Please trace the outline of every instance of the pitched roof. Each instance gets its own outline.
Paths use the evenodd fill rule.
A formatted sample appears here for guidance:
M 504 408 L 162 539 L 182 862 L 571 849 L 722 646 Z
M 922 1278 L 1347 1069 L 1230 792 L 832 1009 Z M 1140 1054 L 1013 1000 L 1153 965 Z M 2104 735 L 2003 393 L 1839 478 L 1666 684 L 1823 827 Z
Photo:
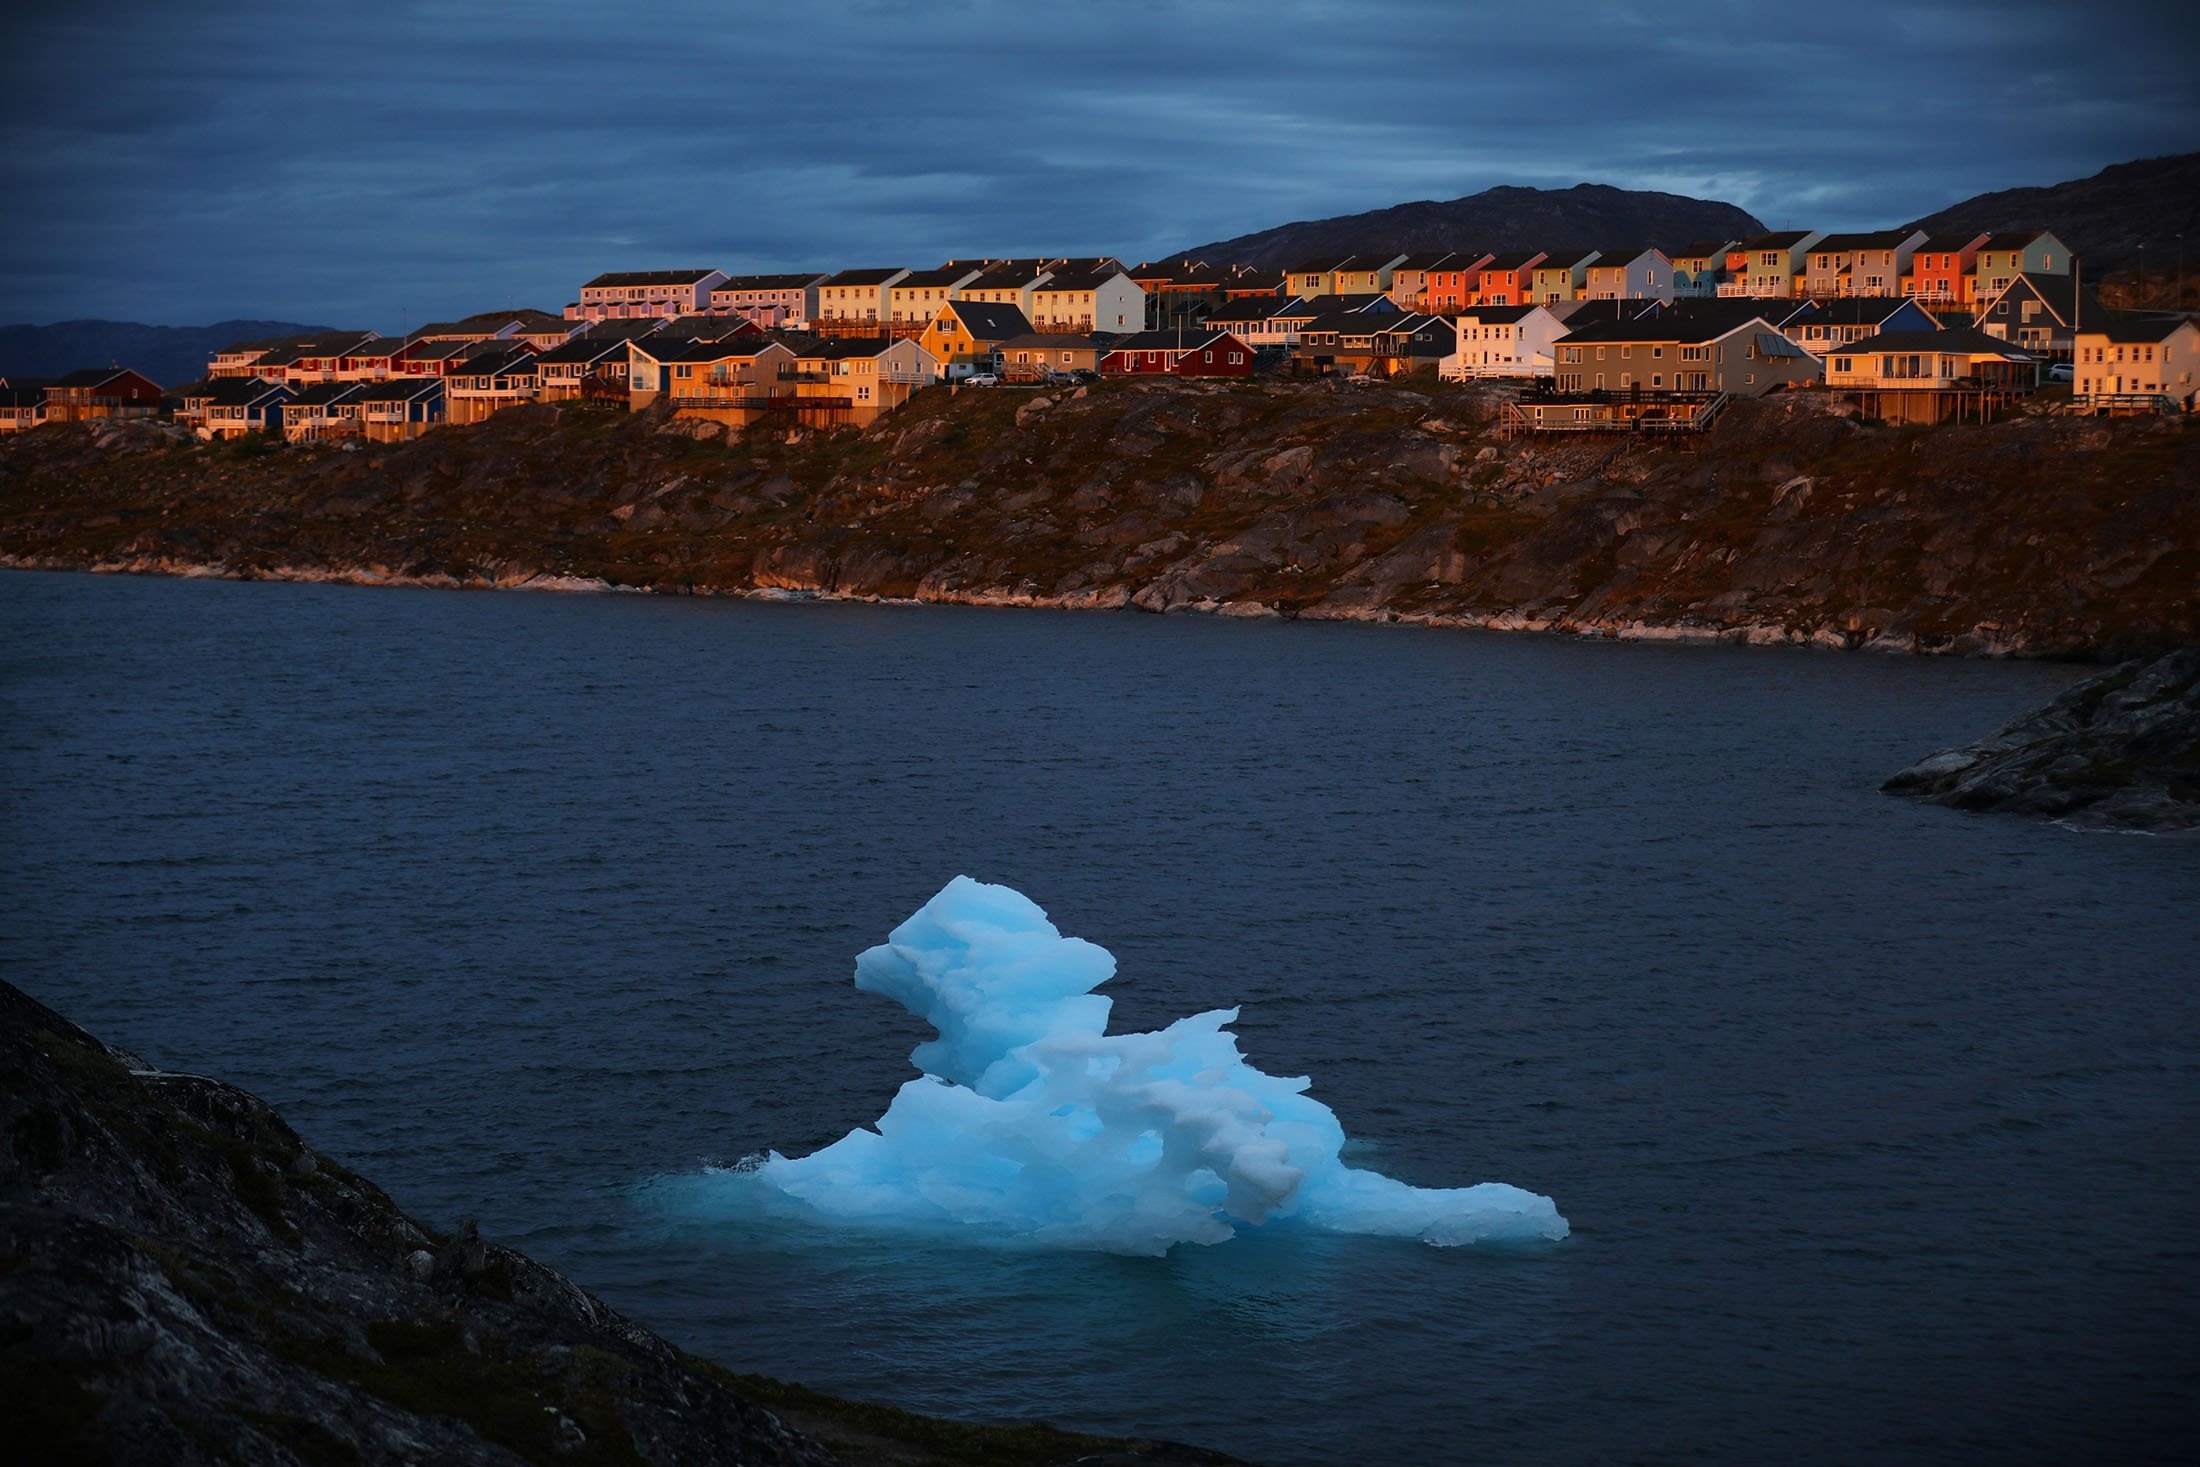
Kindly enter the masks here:
M 2017 230 L 1997 232 L 1991 235 L 1981 247 L 1982 250 L 2001 251 L 2024 249 L 2050 232 L 2043 229 L 2021 229 Z
M 693 268 L 648 271 L 606 272 L 586 282 L 584 288 L 597 287 L 622 287 L 694 284 L 719 271 L 708 268 Z
M 1803 230 L 1785 230 L 1765 233 L 1740 241 L 1735 248 L 1745 250 L 1756 251 L 1794 248 L 1810 237 L 1811 231 Z
M 586 364 L 623 353 L 629 344 L 627 340 L 603 337 L 592 337 L 583 335 L 542 352 L 538 356 L 538 362 L 555 364 L 576 363 Z
M 2180 314 L 2114 319 L 2101 325 L 2085 327 L 2087 333 L 2105 335 L 2111 342 L 2132 343 L 2159 343 L 2186 326 L 2196 324 L 2191 317 Z
M 1020 308 L 1012 304 L 959 300 L 947 302 L 945 309 L 953 313 L 974 338 L 994 340 L 1031 331 L 1031 323 Z
M 1991 354 L 2015 361 L 2032 361 L 2038 358 L 2006 341 L 1971 328 L 1954 328 L 1931 331 L 1902 331 L 1883 333 L 1835 349 L 1830 355 L 1866 354 L 1880 352 Z
M 1108 350 L 1111 344 L 1096 336 L 1072 334 L 1030 332 L 1006 339 L 999 344 L 1002 350 L 1017 348 L 1030 349 L 1091 350 Z
M 823 340 L 800 348 L 797 354 L 804 359 L 831 359 L 876 357 L 901 344 L 901 340 L 879 337 L 852 337 Z
M 46 400 L 44 386 L 0 386 L 0 407 L 13 408 L 38 407 Z
M 110 367 L 80 369 L 69 373 L 53 381 L 50 385 L 56 389 L 71 389 L 97 387 L 125 374 L 128 369 Z
M 1695 240 L 1676 251 L 1668 252 L 1668 258 L 1673 260 L 1714 258 L 1722 256 L 1737 243 L 1730 240 Z
M 2091 292 L 2083 288 L 2077 277 L 2065 274 L 2051 274 L 2027 271 L 2019 273 L 1999 294 L 1981 304 L 1980 315 L 1988 314 L 1998 302 L 2012 291 L 2028 289 L 2063 326 L 2076 325 L 2087 328 L 2107 320 L 2105 310 Z
M 1917 232 L 1913 230 L 1884 230 L 1879 231 L 1830 234 L 1809 246 L 1810 254 L 1835 253 L 1898 248 Z
M 904 273 L 905 267 L 886 267 L 882 268 L 860 268 L 841 271 L 820 282 L 821 287 L 880 286 L 896 276 Z
M 231 377 L 212 380 L 202 390 L 189 393 L 191 397 L 202 397 L 211 406 L 249 406 L 271 394 L 286 393 L 292 390 L 281 384 L 265 382 L 255 377 Z
M 1919 246 L 1919 252 L 1959 254 L 1986 236 L 1984 231 L 1956 232 L 1931 235 Z
M 1500 305 L 1464 307 L 1457 314 L 1457 319 L 1482 324 L 1511 324 L 1517 322 L 1533 311 L 1546 309 L 1540 304 Z
M 623 342 L 655 333 L 664 323 L 660 317 L 606 319 L 589 324 L 575 339 L 616 341 Z
M 302 408 L 326 406 L 348 398 L 362 388 L 363 384 L 354 382 L 326 382 L 309 384 L 297 389 L 291 405 Z
M 807 288 L 831 278 L 827 272 L 797 273 L 759 274 L 733 276 L 713 287 L 713 294 L 724 291 L 774 291 Z
M 1882 322 L 1909 306 L 1923 307 L 1908 297 L 1868 296 L 1831 297 L 1815 302 L 1815 309 L 1799 313 L 1793 320 L 1813 325 L 1867 325 Z
M 1325 256 L 1296 262 L 1286 268 L 1285 275 L 1332 273 L 1349 265 L 1352 257 Z
M 655 341 L 644 339 L 629 344 L 633 351 L 661 363 L 717 361 L 740 357 L 755 357 L 781 343 L 760 334 L 750 334 L 716 341 L 676 340 Z
M 1203 349 L 1229 336 L 1227 332 L 1210 330 L 1181 333 L 1173 331 L 1147 331 L 1129 334 L 1116 339 L 1107 350 L 1111 352 L 1186 352 Z
M 1315 313 L 1302 297 L 1294 296 L 1286 300 L 1273 297 L 1254 297 L 1231 302 L 1205 313 L 1203 319 L 1210 325 L 1227 325 L 1231 323 L 1255 323 L 1295 316 L 1311 316 Z
M 499 343 L 486 350 L 467 357 L 462 361 L 458 375 L 477 376 L 490 376 L 507 374 L 523 367 L 532 367 L 536 356 L 532 350 L 519 346 L 504 347 Z
M 433 395 L 443 390 L 442 379 L 430 377 L 408 377 L 361 385 L 360 390 L 349 400 L 361 402 L 409 401 L 416 398 Z
M 1049 279 L 1036 286 L 1039 293 L 1092 290 L 1123 273 L 1120 268 L 1111 266 L 1097 269 L 1073 268 L 1059 270 Z
M 1494 271 L 1515 271 L 1525 268 L 1547 257 L 1546 252 L 1538 250 L 1520 250 L 1498 253 L 1483 269 Z
M 937 269 L 912 271 L 902 279 L 893 283 L 893 289 L 950 287 L 983 274 L 977 267 L 946 266 Z
M 1570 332 L 1559 340 L 1567 344 L 1598 343 L 1641 343 L 1700 344 L 1715 341 L 1755 323 L 1773 330 L 1759 313 L 1691 313 L 1662 311 L 1650 316 L 1631 320 L 1598 321 Z M 1777 339 L 1790 351 L 1799 352 L 1783 335 Z

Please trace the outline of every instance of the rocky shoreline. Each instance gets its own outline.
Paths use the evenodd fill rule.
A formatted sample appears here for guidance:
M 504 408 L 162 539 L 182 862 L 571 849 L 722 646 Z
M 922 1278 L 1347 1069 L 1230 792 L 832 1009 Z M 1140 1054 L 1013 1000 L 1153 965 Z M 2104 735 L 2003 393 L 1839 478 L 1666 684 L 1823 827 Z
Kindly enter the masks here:
M 938 1420 L 732 1372 L 680 1351 L 547 1268 L 464 1227 L 445 1236 L 403 1214 L 381 1190 L 307 1145 L 260 1100 L 214 1079 L 154 1070 L 0 982 L 0 1410 L 15 1460 L 41 1462 L 268 1464 L 384 1462 L 617 1464 L 830 1467 L 834 1464 L 1229 1467 L 1238 1459 L 1170 1443 L 1097 1438 L 1034 1424 L 992 1426 Z
M 1120 382 L 1053 397 L 1000 389 L 930 394 L 869 432 L 729 439 L 713 424 L 535 406 L 399 446 L 254 452 L 130 432 L 45 428 L 0 446 L 0 566 L 354 583 L 736 595 L 1355 621 L 1650 640 L 1991 656 L 2115 657 L 2200 641 L 2200 431 L 2184 420 L 2100 421 L 2038 414 L 1992 425 L 1898 430 L 1859 425 L 1824 394 L 1791 394 L 1736 406 L 1712 435 L 1682 445 L 1607 439 L 1505 440 L 1496 423 L 1501 396 L 1481 387 L 1346 389 L 1319 382 L 1220 386 Z
M 2185 833 L 2200 832 L 2200 647 L 2188 647 L 2156 659 L 2128 662 L 2069 689 L 2043 708 L 2023 715 L 1994 734 L 1964 747 L 1936 752 L 1887 780 L 1882 789 L 1955 808 L 2047 817 L 2079 829 Z

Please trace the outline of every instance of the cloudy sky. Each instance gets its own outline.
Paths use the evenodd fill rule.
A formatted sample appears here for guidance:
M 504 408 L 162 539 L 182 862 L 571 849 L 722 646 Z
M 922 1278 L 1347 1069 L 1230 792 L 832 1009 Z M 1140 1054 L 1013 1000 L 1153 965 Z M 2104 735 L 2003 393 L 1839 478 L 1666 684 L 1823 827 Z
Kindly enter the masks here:
M 12 20 L 0 67 L 7 145 L 0 153 L 0 322 L 105 317 L 175 325 L 251 316 L 395 329 L 510 303 L 557 310 L 598 270 L 708 265 L 735 271 L 910 264 L 981 254 L 1114 253 L 1133 260 L 1275 224 L 1514 184 L 1608 183 L 1731 200 L 1776 226 L 1857 227 L 1900 222 L 1980 191 L 2085 176 L 2115 161 L 2200 148 L 2200 5 L 2113 0 L 1860 0 L 1485 5 L 1464 0 L 404 0 L 159 3 L 30 9 Z

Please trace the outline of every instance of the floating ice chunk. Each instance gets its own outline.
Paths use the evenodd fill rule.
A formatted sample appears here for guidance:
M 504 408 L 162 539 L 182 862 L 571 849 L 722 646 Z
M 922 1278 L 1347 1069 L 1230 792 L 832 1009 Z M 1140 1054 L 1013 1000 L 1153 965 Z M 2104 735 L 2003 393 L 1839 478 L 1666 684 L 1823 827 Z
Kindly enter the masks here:
M 1229 1030 L 1235 1008 L 1184 1017 L 1157 1033 L 1106 1034 L 1111 1001 L 1090 991 L 1114 975 L 1114 958 L 1098 945 L 1062 936 L 1039 907 L 1014 890 L 958 877 L 856 964 L 857 987 L 894 999 L 939 1031 L 911 1055 L 924 1077 L 903 1085 L 879 1121 L 803 1158 L 774 1154 L 746 1177 L 838 1220 L 971 1232 L 1008 1241 L 1153 1255 L 1182 1242 L 1219 1243 L 1246 1227 L 1297 1226 L 1332 1232 L 1414 1237 L 1439 1245 L 1562 1239 L 1569 1229 L 1550 1199 L 1502 1183 L 1424 1190 L 1338 1160 L 1346 1138 L 1333 1111 L 1307 1096 L 1308 1079 L 1272 1077 L 1248 1064 Z

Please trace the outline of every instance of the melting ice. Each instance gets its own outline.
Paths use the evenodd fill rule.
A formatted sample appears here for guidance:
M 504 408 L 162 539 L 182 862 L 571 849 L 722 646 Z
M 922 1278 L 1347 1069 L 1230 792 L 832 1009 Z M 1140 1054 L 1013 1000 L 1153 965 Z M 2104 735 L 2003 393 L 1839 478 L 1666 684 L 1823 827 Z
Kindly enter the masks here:
M 1101 946 L 1061 935 L 1038 906 L 1013 889 L 958 877 L 857 962 L 855 985 L 899 1002 L 939 1031 L 911 1055 L 924 1077 L 905 1083 L 877 1122 L 803 1158 L 771 1154 L 743 1183 L 768 1187 L 837 1220 L 978 1233 L 999 1240 L 1134 1254 L 1159 1254 L 1179 1243 L 1218 1243 L 1244 1228 L 1279 1226 L 1416 1238 L 1438 1246 L 1564 1238 L 1569 1228 L 1550 1199 L 1500 1182 L 1449 1189 L 1420 1189 L 1340 1161 L 1345 1135 L 1334 1113 L 1305 1094 L 1309 1079 L 1272 1077 L 1248 1064 L 1228 1029 L 1236 1008 L 1186 1017 L 1155 1033 L 1107 1034 L 1110 1000 L 1091 991 L 1114 975 L 1115 961 Z

